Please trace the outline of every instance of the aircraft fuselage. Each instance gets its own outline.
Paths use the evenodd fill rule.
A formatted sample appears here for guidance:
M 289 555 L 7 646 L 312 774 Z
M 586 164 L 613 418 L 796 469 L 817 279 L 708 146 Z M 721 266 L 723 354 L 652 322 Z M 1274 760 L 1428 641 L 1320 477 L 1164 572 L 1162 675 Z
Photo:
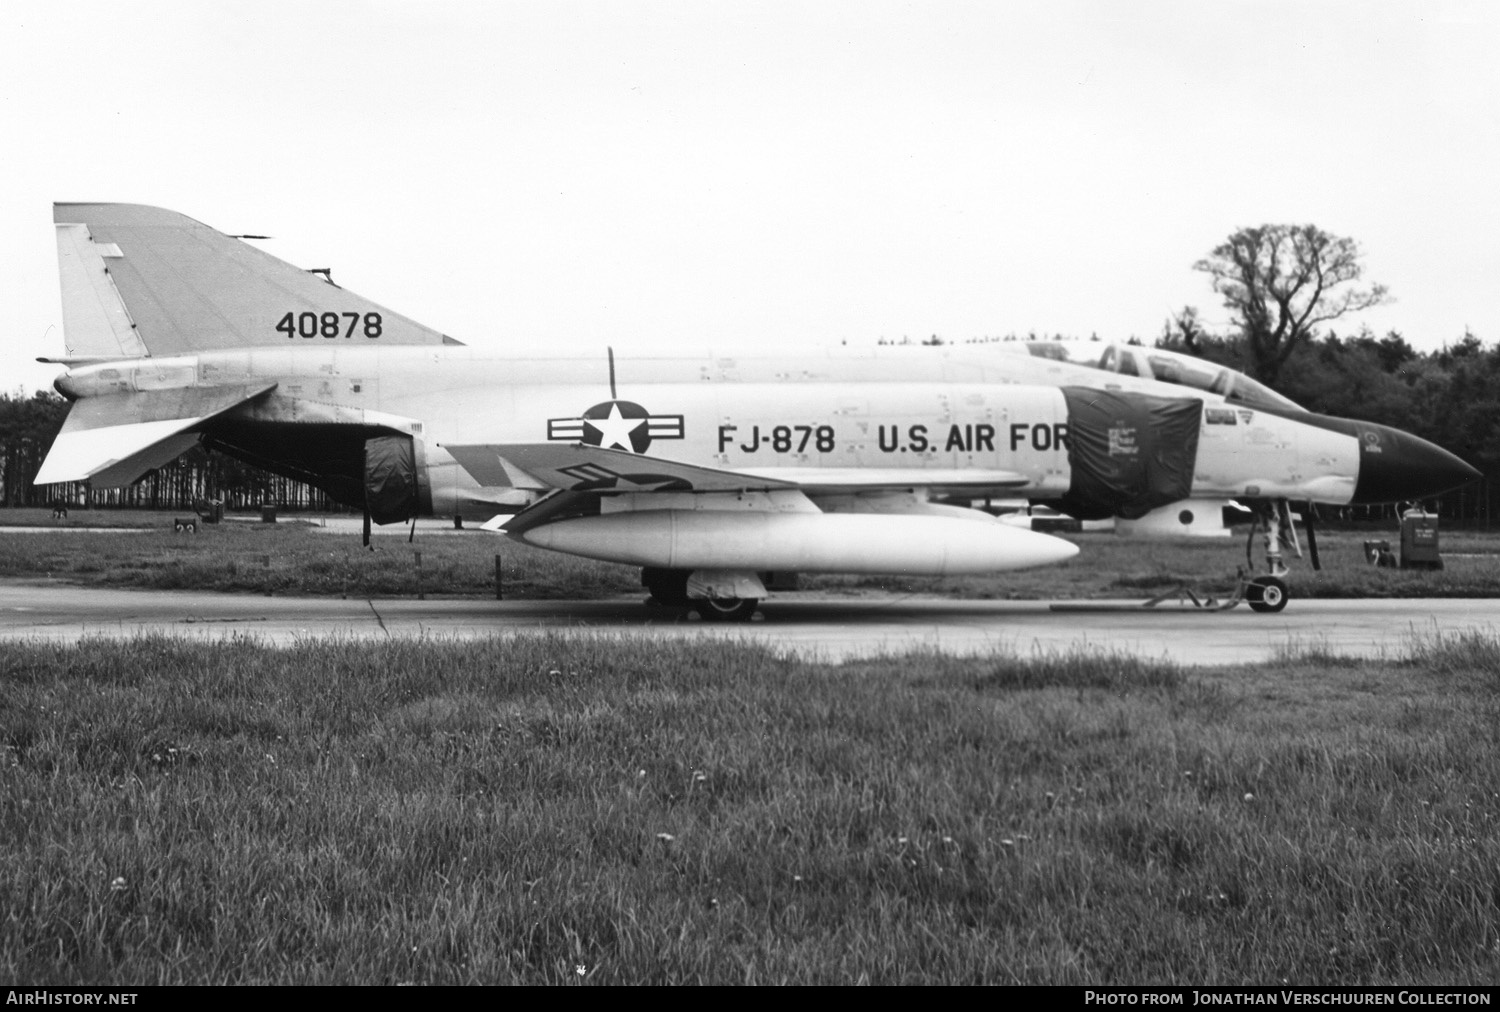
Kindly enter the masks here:
M 57 383 L 66 395 L 82 397 L 275 382 L 274 391 L 225 414 L 206 430 L 242 427 L 379 430 L 409 434 L 419 446 L 426 480 L 425 505 L 435 514 L 493 513 L 494 491 L 512 484 L 501 472 L 475 478 L 446 449 L 461 444 L 582 443 L 755 475 L 806 481 L 815 474 L 832 488 L 857 474 L 949 493 L 1061 499 L 1073 483 L 1070 406 L 1056 383 L 1026 383 L 1026 358 L 1010 355 L 954 357 L 889 352 L 793 358 L 521 358 L 460 347 L 325 348 L 296 345 L 77 366 Z M 1232 404 L 1201 391 L 1184 391 L 1183 399 L 1202 403 L 1190 495 L 1202 498 L 1288 498 L 1342 505 L 1354 501 L 1362 461 L 1359 435 Z M 1123 422 L 1116 453 L 1141 452 Z M 1161 387 L 1121 377 L 1124 393 Z

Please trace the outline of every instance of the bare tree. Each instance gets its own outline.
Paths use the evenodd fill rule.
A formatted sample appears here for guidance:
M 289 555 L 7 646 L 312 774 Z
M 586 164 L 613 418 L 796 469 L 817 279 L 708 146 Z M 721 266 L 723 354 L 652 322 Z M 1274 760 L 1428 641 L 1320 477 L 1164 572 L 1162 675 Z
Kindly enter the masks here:
M 1204 345 L 1209 335 L 1200 321 L 1197 309 L 1191 306 L 1185 306 L 1181 311 L 1172 315 L 1163 325 L 1162 335 L 1158 341 L 1158 347 L 1172 348 L 1179 347 L 1188 353 L 1201 358 L 1204 354 Z
M 1319 324 L 1390 301 L 1385 285 L 1359 286 L 1363 271 L 1358 244 L 1352 239 L 1327 233 L 1311 225 L 1266 225 L 1238 230 L 1193 267 L 1212 276 L 1214 289 L 1238 318 L 1257 379 L 1273 384 L 1292 351 L 1313 334 Z

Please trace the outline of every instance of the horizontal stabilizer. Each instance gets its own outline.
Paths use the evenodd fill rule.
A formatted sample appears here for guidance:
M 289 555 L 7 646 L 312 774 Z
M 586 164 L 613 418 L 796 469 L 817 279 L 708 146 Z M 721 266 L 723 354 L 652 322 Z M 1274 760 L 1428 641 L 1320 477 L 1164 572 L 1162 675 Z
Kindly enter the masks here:
M 518 444 L 443 446 L 482 487 L 516 485 L 516 468 L 548 487 L 579 492 L 615 493 L 664 491 L 691 492 L 760 490 L 795 487 L 791 482 L 687 464 L 630 452 L 581 444 L 543 443 Z
M 70 369 L 85 366 L 117 362 L 132 362 L 141 356 L 127 356 L 110 354 L 104 355 L 39 356 L 34 360 L 43 364 L 53 364 L 66 366 Z
M 275 388 L 275 383 L 246 386 L 178 388 L 156 391 L 134 391 L 87 398 L 74 403 L 35 480 L 35 485 L 87 480 L 99 488 L 126 486 L 152 469 L 168 463 L 197 442 L 196 426 Z

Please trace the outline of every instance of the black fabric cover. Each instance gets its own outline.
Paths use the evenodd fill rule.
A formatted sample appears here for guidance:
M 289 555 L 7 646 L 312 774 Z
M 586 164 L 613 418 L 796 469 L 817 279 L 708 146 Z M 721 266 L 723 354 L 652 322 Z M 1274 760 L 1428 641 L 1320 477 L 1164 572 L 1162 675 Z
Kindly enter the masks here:
M 379 525 L 407 520 L 419 513 L 419 491 L 414 448 L 411 436 L 377 436 L 365 441 L 364 483 L 366 507 L 372 520 Z
M 1060 505 L 1065 512 L 1080 519 L 1101 519 L 1112 516 L 1135 520 L 1154 509 L 1187 498 L 1191 491 L 1203 404 L 1199 399 L 1157 397 L 1136 393 L 1077 387 L 1062 387 L 1068 410 L 1071 487 Z

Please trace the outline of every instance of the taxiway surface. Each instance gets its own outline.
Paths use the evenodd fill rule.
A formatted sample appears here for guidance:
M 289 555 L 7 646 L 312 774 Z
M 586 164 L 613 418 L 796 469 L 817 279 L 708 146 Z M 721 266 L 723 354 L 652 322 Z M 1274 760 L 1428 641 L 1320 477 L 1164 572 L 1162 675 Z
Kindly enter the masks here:
M 1290 647 L 1320 646 L 1347 656 L 1399 656 L 1414 637 L 1477 630 L 1494 634 L 1500 602 L 1474 599 L 1370 600 L 1295 600 L 1279 615 L 1257 615 L 1244 606 L 1227 612 L 1151 611 L 1053 612 L 1045 602 L 961 601 L 923 597 L 846 598 L 796 595 L 768 601 L 754 622 L 729 626 L 686 620 L 675 611 L 648 608 L 638 596 L 592 601 L 500 601 L 477 599 L 353 599 L 97 589 L 21 581 L 0 581 L 0 640 L 75 641 L 84 636 L 130 637 L 144 633 L 213 638 L 244 634 L 278 646 L 321 636 L 372 638 L 424 636 L 460 639 L 548 631 L 572 634 L 685 638 L 720 637 L 765 644 L 776 651 L 833 660 L 925 649 L 954 653 L 1024 652 L 1080 649 L 1170 658 L 1192 666 L 1271 660 Z

